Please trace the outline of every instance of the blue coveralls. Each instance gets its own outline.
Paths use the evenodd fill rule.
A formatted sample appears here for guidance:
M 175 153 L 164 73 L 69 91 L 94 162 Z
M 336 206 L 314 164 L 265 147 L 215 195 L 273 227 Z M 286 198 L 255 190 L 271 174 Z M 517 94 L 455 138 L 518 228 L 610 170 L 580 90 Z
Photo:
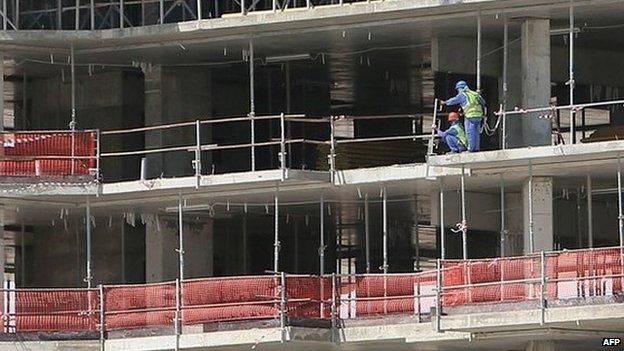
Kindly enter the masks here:
M 464 126 L 468 141 L 468 151 L 480 151 L 480 129 L 483 122 L 484 116 L 480 117 L 475 117 L 465 118 Z M 456 96 L 451 98 L 445 102 L 446 105 L 451 106 L 455 105 L 466 106 L 468 103 L 468 99 L 464 92 L 459 92 Z M 483 108 L 486 106 L 486 102 L 479 94 L 479 102 Z
M 447 145 L 451 150 L 453 152 L 461 152 L 466 151 L 466 146 L 461 143 L 457 135 L 457 130 L 452 126 L 457 125 L 461 128 L 461 121 L 457 120 L 445 131 L 439 130 L 438 135 Z

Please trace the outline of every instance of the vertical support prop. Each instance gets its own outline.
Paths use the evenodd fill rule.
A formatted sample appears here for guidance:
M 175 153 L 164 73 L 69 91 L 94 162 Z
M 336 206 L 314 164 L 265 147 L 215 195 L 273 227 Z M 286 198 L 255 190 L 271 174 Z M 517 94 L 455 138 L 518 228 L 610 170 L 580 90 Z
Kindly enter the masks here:
M 120 28 L 124 28 L 125 25 L 124 20 L 124 10 L 125 12 L 124 0 L 119 0 L 119 24 Z
M 335 158 L 336 154 L 336 150 L 335 129 L 335 120 L 334 116 L 330 116 L 330 153 L 329 157 L 330 175 L 332 185 L 336 185 L 336 162 Z
M 477 18 L 477 47 L 476 70 L 476 88 L 479 93 L 481 90 L 481 70 L 482 48 L 482 19 L 480 11 Z
M 332 343 L 336 342 L 336 338 L 337 316 L 337 278 L 335 273 L 332 273 L 332 289 L 331 312 L 331 341 Z
M 178 229 L 179 239 L 178 248 L 179 268 L 179 272 L 178 276 L 180 281 L 184 281 L 184 268 L 185 264 L 184 259 L 184 242 L 183 219 L 183 199 L 180 193 L 178 204 Z
M 175 346 L 175 351 L 180 351 L 181 322 L 181 282 L 179 278 L 175 280 L 175 305 L 174 320 Z
M 286 320 L 286 277 L 285 272 L 280 272 L 280 317 L 281 339 L 281 343 L 285 343 L 287 339 Z
M 197 8 L 197 20 L 200 21 L 201 21 L 202 17 L 202 7 L 201 0 L 197 0 L 196 6 Z
M 120 229 L 121 235 L 121 270 L 122 283 L 126 283 L 127 279 L 126 278 L 126 259 L 125 232 L 125 221 L 122 217 L 121 224 L 121 231 Z
M 505 183 L 503 174 L 501 172 L 500 177 L 500 205 L 501 215 L 500 220 L 501 224 L 500 229 L 500 256 L 504 258 L 506 253 L 505 251 L 507 231 L 506 230 L 505 194 Z
M 624 218 L 623 209 L 622 186 L 622 168 L 620 155 L 618 153 L 617 164 L 617 175 L 618 197 L 618 231 L 619 235 L 620 257 L 620 267 L 622 267 L 620 274 L 624 274 Z M 621 279 L 621 284 L 624 284 L 624 276 Z
M 161 26 L 163 23 L 164 25 L 164 0 L 160 0 L 159 3 L 159 18 Z
M 365 246 L 366 268 L 366 273 L 369 274 L 371 270 L 370 255 L 370 219 L 369 215 L 370 207 L 368 193 L 366 193 L 364 197 L 364 207 L 365 241 Z
M 90 13 L 90 29 L 93 30 L 95 29 L 95 0 L 90 0 L 90 9 L 89 7 Z
M 75 0 L 75 30 L 79 30 L 80 28 L 80 0 Z
M 324 268 L 325 256 L 325 249 L 324 226 L 324 199 L 322 195 L 320 199 L 319 214 L 319 234 L 320 238 L 318 251 L 319 255 L 319 266 L 320 284 L 321 288 L 320 291 L 321 294 L 320 299 L 320 315 L 322 319 L 324 316 L 324 276 L 325 272 Z
M 441 332 L 441 315 L 442 303 L 441 299 L 442 295 L 442 279 L 441 264 L 441 260 L 437 258 L 436 265 L 436 321 L 435 328 L 436 332 Z
M 92 236 L 91 219 L 91 213 L 90 198 L 91 197 L 87 196 L 86 201 L 86 278 L 87 288 L 91 289 L 93 277 L 92 272 L 92 259 L 91 255 L 92 255 L 91 249 L 92 245 L 92 241 L 91 234 Z
M 572 5 L 572 0 L 570 1 L 569 16 L 569 82 L 568 80 L 569 88 L 569 94 L 570 116 L 570 144 L 574 143 L 575 137 L 575 128 L 574 130 L 575 118 L 576 112 L 573 106 L 574 104 L 575 75 L 574 72 L 574 8 Z
M 466 203 L 465 180 L 465 167 L 466 166 L 462 165 L 461 170 L 461 210 L 462 220 L 461 224 L 462 244 L 462 256 L 464 260 L 468 259 L 467 240 L 467 232 L 466 209 Z
M 540 305 L 541 315 L 540 324 L 541 326 L 545 325 L 545 320 L 546 298 L 546 264 L 545 253 L 542 249 L 540 252 L 541 275 L 540 286 Z
M 274 263 L 273 268 L 274 272 L 279 272 L 279 259 L 280 247 L 281 245 L 279 239 L 279 189 L 276 189 L 274 200 Z
M 508 49 L 509 35 L 508 17 L 505 13 L 504 18 L 504 28 L 503 51 L 503 96 L 501 109 L 502 111 L 502 128 L 501 147 L 503 150 L 506 149 L 507 134 L 506 127 L 506 114 L 508 95 L 508 56 L 509 51 Z
M 71 120 L 69 125 L 71 132 L 71 174 L 74 175 L 75 171 L 75 141 L 76 115 L 76 85 L 75 62 L 75 52 L 73 42 L 70 47 L 70 58 L 71 86 Z
M 26 273 L 25 260 L 26 262 L 25 256 L 26 252 L 25 239 L 25 227 L 23 219 L 21 219 L 21 227 L 20 246 L 21 250 L 20 259 L 20 277 L 21 287 L 25 287 L 26 283 Z
M 589 248 L 593 248 L 594 244 L 593 228 L 593 205 L 592 186 L 592 182 L 591 175 L 587 174 L 587 185 L 586 189 L 587 193 L 587 214 L 588 236 L 588 244 Z
M 529 243 L 530 253 L 534 253 L 535 251 L 534 225 L 533 206 L 533 173 L 532 162 L 533 161 L 529 160 L 529 171 L 528 188 L 529 186 L 528 195 L 528 201 L 529 233 Z
M 249 51 L 248 55 L 249 65 L 249 83 L 250 105 L 250 111 L 249 115 L 250 119 L 250 125 L 251 147 L 251 171 L 255 171 L 255 123 L 254 119 L 255 115 L 255 90 L 254 67 L 254 48 L 252 39 L 250 37 L 249 44 Z M 244 0 L 241 0 L 241 8 L 245 9 L 244 8 Z
M 104 288 L 102 284 L 98 285 L 99 297 L 99 313 L 100 335 L 100 350 L 105 351 L 106 324 L 105 323 L 105 301 Z
M 281 181 L 285 181 L 286 177 L 286 155 L 285 132 L 285 116 L 283 112 L 280 115 L 280 154 L 279 158 L 281 174 Z
M 388 243 L 387 245 L 388 237 L 388 230 L 387 207 L 387 189 L 385 184 L 382 189 L 383 197 L 382 201 L 383 229 L 383 264 L 382 268 L 383 272 L 383 281 L 384 303 L 384 314 L 387 314 L 387 285 L 388 263 Z
M 441 258 L 444 259 L 446 258 L 446 253 L 445 246 L 446 238 L 444 218 L 444 185 L 441 179 L 440 186 L 439 195 L 440 209 L 439 207 L 440 212 L 439 217 L 440 215 L 440 246 Z
M 200 135 L 201 126 L 200 121 L 196 119 L 196 141 L 195 158 L 194 163 L 196 182 L 196 189 L 199 189 L 201 181 L 202 164 L 201 161 L 201 133 Z

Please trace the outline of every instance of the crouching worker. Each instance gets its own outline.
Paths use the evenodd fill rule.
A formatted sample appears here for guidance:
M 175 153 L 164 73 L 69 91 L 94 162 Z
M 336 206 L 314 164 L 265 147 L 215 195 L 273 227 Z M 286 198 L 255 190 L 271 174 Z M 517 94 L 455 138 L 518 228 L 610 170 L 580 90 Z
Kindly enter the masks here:
M 432 126 L 437 132 L 438 135 L 444 142 L 450 148 L 451 152 L 457 153 L 462 152 L 467 150 L 467 140 L 465 131 L 460 120 L 460 115 L 456 112 L 450 112 L 448 116 L 448 120 L 452 125 L 445 131 L 439 130 L 436 125 Z

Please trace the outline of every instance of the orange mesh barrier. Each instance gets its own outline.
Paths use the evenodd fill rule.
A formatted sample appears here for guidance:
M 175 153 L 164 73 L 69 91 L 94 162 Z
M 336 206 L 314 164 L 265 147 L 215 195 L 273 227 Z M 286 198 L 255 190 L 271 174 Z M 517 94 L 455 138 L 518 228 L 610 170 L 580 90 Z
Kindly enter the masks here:
M 52 332 L 75 331 L 96 331 L 99 318 L 99 300 L 97 291 L 84 289 L 31 289 L 12 292 L 9 298 L 14 299 L 15 311 L 13 316 L 15 323 L 15 330 L 19 332 L 40 331 Z
M 435 306 L 435 297 L 436 275 L 434 271 L 425 273 L 348 276 L 340 278 L 340 296 L 339 311 L 341 318 L 352 318 L 360 316 L 394 314 L 417 314 L 428 313 L 431 307 Z
M 182 282 L 182 323 L 187 324 L 194 324 L 221 321 L 264 319 L 272 318 L 279 315 L 279 303 L 280 299 L 278 289 L 280 278 L 271 276 L 252 276 L 248 277 L 232 277 L 200 279 Z
M 286 288 L 287 310 L 288 316 L 294 318 L 325 318 L 329 316 L 331 311 L 332 282 L 330 277 L 321 278 L 317 276 L 304 276 L 286 275 Z
M 160 284 L 116 286 L 107 286 L 104 288 L 105 322 L 107 330 L 126 329 L 156 326 L 172 325 L 175 313 L 176 299 L 176 290 L 175 283 L 164 283 Z
M 1 134 L 3 145 L 3 153 L 1 154 L 4 159 L 0 160 L 0 176 L 52 176 L 89 175 L 89 169 L 95 167 L 95 132 L 86 132 L 78 131 L 73 133 L 69 132 L 25 132 Z M 71 159 L 73 149 L 74 157 L 83 157 L 83 159 Z M 92 157 L 85 160 L 84 157 Z

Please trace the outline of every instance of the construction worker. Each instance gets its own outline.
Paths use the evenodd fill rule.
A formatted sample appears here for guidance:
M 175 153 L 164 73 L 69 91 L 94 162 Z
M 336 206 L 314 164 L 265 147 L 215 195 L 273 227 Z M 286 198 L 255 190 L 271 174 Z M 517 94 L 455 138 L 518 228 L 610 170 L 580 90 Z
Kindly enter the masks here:
M 462 125 L 460 121 L 460 115 L 456 112 L 451 112 L 448 116 L 448 120 L 452 125 L 445 131 L 439 130 L 435 124 L 431 127 L 436 130 L 438 135 L 447 145 L 453 153 L 457 153 L 462 152 L 467 150 L 467 141 L 466 134 Z
M 477 92 L 470 90 L 470 89 L 465 81 L 460 81 L 456 83 L 455 88 L 458 92 L 456 96 L 441 102 L 444 105 L 450 106 L 459 105 L 461 106 L 465 118 L 464 123 L 465 130 L 467 137 L 468 143 L 467 147 L 469 152 L 480 151 L 480 131 L 485 115 L 485 109 L 486 103 L 482 96 Z

